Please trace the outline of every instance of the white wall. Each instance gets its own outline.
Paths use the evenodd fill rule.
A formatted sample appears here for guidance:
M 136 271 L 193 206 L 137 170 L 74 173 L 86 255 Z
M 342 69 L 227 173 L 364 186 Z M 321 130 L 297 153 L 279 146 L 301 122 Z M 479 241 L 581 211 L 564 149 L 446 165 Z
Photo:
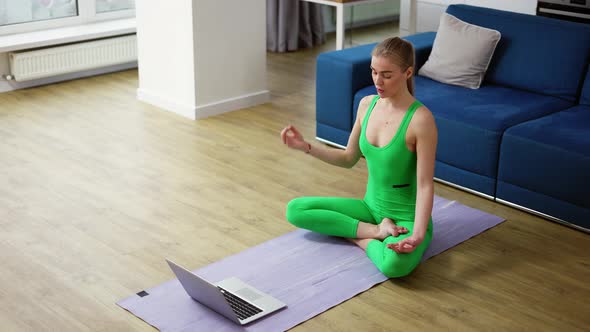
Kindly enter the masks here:
M 0 75 L 4 75 L 10 73 L 9 66 L 8 53 L 0 53 Z
M 198 0 L 193 9 L 195 20 L 195 36 L 194 53 L 196 57 L 196 87 L 197 107 L 241 97 L 266 91 L 267 86 L 266 67 L 266 0 L 250 0 L 246 1 L 224 0 Z
M 440 17 L 446 10 L 449 5 L 454 4 L 464 4 L 510 11 L 535 15 L 536 13 L 537 0 L 417 0 L 417 5 L 416 24 L 417 32 L 436 31 L 438 28 Z
M 268 101 L 270 95 L 266 83 L 266 0 L 233 1 L 229 0 L 177 0 L 172 2 L 148 1 L 138 1 L 136 10 L 138 39 L 139 83 L 138 94 L 139 99 L 170 111 L 195 119 L 251 106 Z
M 446 8 L 451 4 L 462 3 L 466 0 L 429 1 L 418 0 L 416 7 L 416 32 L 437 31 L 441 15 L 446 11 Z
M 465 4 L 470 5 L 497 9 L 516 12 L 534 15 L 536 14 L 537 0 L 465 0 Z
M 185 116 L 190 116 L 196 106 L 195 85 L 194 48 L 193 19 L 192 0 L 162 2 L 142 1 L 136 1 L 136 13 L 138 48 L 139 84 L 138 94 L 139 98 L 161 107 L 173 108 Z
M 416 11 L 417 7 L 416 0 L 400 0 L 400 17 L 399 21 L 400 27 L 399 26 L 400 36 L 405 36 L 412 35 L 416 33 Z

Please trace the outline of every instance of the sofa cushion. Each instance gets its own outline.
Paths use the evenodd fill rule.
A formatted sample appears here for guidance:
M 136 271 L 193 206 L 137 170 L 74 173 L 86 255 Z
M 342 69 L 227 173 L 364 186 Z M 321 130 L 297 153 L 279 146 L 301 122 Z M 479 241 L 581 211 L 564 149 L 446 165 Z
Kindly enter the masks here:
M 501 137 L 505 129 L 519 123 L 546 115 L 569 107 L 573 104 L 557 98 L 494 85 L 484 85 L 478 91 L 439 83 L 426 78 L 416 77 L 416 97 L 432 111 L 436 119 L 439 132 L 439 140 L 437 154 L 437 159 L 448 164 L 483 175 L 496 178 L 497 172 L 497 166 Z
M 447 13 L 472 24 L 498 30 L 502 35 L 485 78 L 486 82 L 559 97 L 572 101 L 576 101 L 590 54 L 590 25 L 537 16 L 464 5 L 452 5 L 447 8 Z
M 479 174 L 496 178 L 500 142 L 504 130 L 514 125 L 571 107 L 573 104 L 562 99 L 494 85 L 484 85 L 479 89 L 475 90 L 444 84 L 418 75 L 415 79 L 416 93 L 416 98 L 431 110 L 436 120 L 439 135 L 436 159 L 450 165 Z M 356 109 L 361 98 L 366 95 L 375 93 L 374 87 L 370 86 L 361 90 L 355 95 Z
M 545 196 L 568 202 L 584 209 L 590 209 L 590 196 L 587 191 L 590 186 L 590 137 L 588 133 L 590 129 L 590 106 L 578 105 L 566 110 L 559 112 L 509 128 L 505 133 L 502 142 L 500 156 L 498 180 Z M 542 212 L 543 206 L 534 208 Z
M 473 25 L 460 20 L 449 14 L 443 13 L 431 53 L 428 60 L 419 71 L 419 75 L 425 76 L 440 82 L 476 89 L 480 87 L 487 69 L 490 63 L 497 44 L 501 37 L 498 31 Z

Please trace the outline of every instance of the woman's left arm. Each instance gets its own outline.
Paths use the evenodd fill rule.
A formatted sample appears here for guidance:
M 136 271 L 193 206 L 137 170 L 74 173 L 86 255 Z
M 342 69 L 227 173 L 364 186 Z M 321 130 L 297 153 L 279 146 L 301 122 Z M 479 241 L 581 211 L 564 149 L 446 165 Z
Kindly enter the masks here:
M 434 188 L 434 174 L 436 153 L 437 141 L 437 130 L 434 118 L 432 114 L 425 106 L 418 115 L 415 128 L 416 140 L 417 166 L 417 191 L 415 216 L 414 233 L 421 241 L 424 238 L 431 216 L 433 206 Z
M 417 190 L 416 205 L 414 227 L 411 236 L 395 244 L 388 245 L 389 248 L 399 253 L 412 252 L 424 239 L 431 215 L 433 206 L 434 188 L 434 174 L 437 140 L 437 130 L 434 118 L 431 112 L 426 107 L 422 107 L 415 112 L 413 120 L 415 120 L 412 130 L 415 134 L 416 140 L 417 166 Z

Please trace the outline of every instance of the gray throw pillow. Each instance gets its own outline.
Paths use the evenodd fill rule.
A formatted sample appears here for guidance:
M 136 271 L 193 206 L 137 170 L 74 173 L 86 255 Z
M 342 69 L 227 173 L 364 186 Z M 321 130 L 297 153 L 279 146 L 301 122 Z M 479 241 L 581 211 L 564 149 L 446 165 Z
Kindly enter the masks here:
M 426 62 L 419 71 L 418 74 L 440 82 L 475 89 L 479 88 L 489 65 L 496 47 L 501 37 L 500 32 L 495 30 L 467 23 L 447 13 L 443 13 L 430 56 Z

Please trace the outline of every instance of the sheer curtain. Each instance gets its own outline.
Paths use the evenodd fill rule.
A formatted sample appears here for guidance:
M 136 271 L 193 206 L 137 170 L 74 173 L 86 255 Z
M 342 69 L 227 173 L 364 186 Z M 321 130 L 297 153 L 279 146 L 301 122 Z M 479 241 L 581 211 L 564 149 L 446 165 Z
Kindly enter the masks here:
M 300 48 L 305 48 L 320 44 L 325 42 L 321 5 L 304 1 L 294 0 L 267 0 L 267 50 L 274 52 L 281 52 L 294 51 Z

